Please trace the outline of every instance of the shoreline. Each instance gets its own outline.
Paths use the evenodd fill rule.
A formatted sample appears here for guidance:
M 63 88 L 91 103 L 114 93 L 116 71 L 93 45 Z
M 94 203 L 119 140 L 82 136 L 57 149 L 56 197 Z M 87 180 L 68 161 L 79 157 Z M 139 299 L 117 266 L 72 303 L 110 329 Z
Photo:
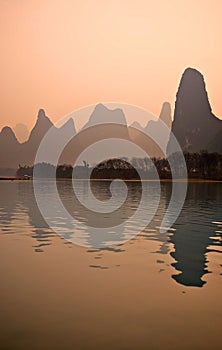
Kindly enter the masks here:
M 139 181 L 146 182 L 158 182 L 156 181 L 165 182 L 173 182 L 172 179 L 127 179 L 107 178 L 93 178 L 95 179 L 90 179 L 90 181 L 101 182 L 110 182 L 116 180 L 120 180 L 126 182 L 141 182 Z M 192 182 L 200 183 L 204 183 L 215 182 L 219 183 L 222 182 L 222 178 L 221 180 L 216 179 L 212 179 L 192 178 L 188 178 L 187 181 L 189 183 L 194 183 Z M 31 181 L 34 179 L 30 178 L 12 177 L 0 177 L 0 181 Z M 71 180 L 78 181 L 88 181 L 88 179 L 84 178 L 73 178 L 75 179 L 69 178 L 58 178 L 55 180 L 60 181 L 66 181 L 68 180 L 73 181 Z M 178 179 L 174 179 L 174 181 L 179 182 L 183 182 L 187 180 L 183 178 L 176 178 Z M 52 180 L 52 178 L 39 178 L 39 180 Z

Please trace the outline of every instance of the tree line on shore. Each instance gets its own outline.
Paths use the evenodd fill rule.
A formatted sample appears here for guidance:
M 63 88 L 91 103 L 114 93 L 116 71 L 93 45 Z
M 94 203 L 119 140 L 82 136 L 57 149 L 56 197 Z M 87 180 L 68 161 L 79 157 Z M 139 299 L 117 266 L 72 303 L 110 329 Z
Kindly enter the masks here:
M 185 168 L 186 166 L 188 178 L 215 180 L 222 180 L 222 154 L 214 153 L 208 153 L 206 150 L 199 153 L 184 153 L 185 164 L 177 153 L 170 156 L 170 158 L 132 158 L 130 161 L 126 158 L 119 159 L 115 158 L 104 161 L 94 167 L 90 167 L 88 163 L 84 161 L 82 166 L 80 165 L 72 167 L 72 165 L 64 164 L 56 166 L 47 163 L 35 164 L 35 177 L 44 178 L 51 178 L 56 176 L 58 178 L 75 178 L 79 179 L 83 178 L 102 179 L 113 179 L 117 178 L 126 179 L 151 179 L 156 178 L 157 174 L 162 179 L 172 179 L 172 172 L 170 167 L 173 163 L 173 176 L 179 178 L 183 177 L 185 173 Z M 22 166 L 20 165 L 16 174 L 17 177 L 22 177 L 26 176 L 33 177 L 33 166 Z

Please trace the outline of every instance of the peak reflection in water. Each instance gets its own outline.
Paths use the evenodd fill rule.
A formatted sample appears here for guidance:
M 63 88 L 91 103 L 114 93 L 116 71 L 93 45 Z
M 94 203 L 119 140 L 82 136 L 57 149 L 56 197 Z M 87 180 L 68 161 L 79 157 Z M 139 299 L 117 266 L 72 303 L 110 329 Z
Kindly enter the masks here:
M 35 252 L 43 252 L 43 247 L 51 244 L 51 237 L 55 234 L 48 227 L 43 218 L 37 206 L 34 195 L 32 183 L 24 181 L 1 181 L 0 186 L 0 233 L 16 234 L 18 235 L 31 234 L 33 238 L 37 241 L 34 246 Z
M 172 277 L 175 281 L 186 286 L 202 287 L 205 283 L 202 278 L 208 271 L 207 261 L 208 253 L 213 251 L 219 254 L 221 245 L 222 219 L 222 183 L 189 183 L 187 197 L 182 211 L 173 228 L 169 229 L 164 233 L 159 230 L 165 212 L 170 199 L 171 191 L 171 183 L 163 182 L 161 186 L 161 200 L 156 214 L 149 226 L 141 233 L 139 239 L 144 240 L 144 246 L 147 240 L 154 240 L 160 242 L 160 247 L 156 254 L 170 254 L 175 261 L 171 265 L 176 269 Z M 46 224 L 40 213 L 35 200 L 31 182 L 15 182 L 0 181 L 0 234 L 13 234 L 20 235 L 26 234 L 31 235 L 36 242 L 34 246 L 35 252 L 43 252 L 52 243 L 57 244 L 52 239 L 55 234 Z M 143 215 L 141 211 L 141 219 L 134 221 L 131 217 L 141 198 L 141 184 L 137 182 L 128 182 L 128 196 L 126 202 L 116 214 L 116 221 L 129 218 L 128 223 L 121 235 L 124 235 L 125 231 L 133 234 L 138 228 L 143 226 Z M 77 203 L 73 198 L 71 181 L 60 181 L 58 185 L 60 195 L 67 209 L 81 221 L 85 220 L 83 207 L 78 207 Z M 93 182 L 92 188 L 99 200 L 107 200 L 110 196 L 109 188 L 110 182 Z M 90 245 L 92 239 L 90 227 L 83 233 L 80 226 L 75 227 L 77 232 Z M 86 182 L 78 180 L 78 190 L 80 195 L 87 197 L 88 189 Z M 149 195 L 155 196 L 156 182 L 146 182 L 145 189 Z M 55 213 L 55 223 L 61 228 L 64 223 L 62 218 Z M 103 221 L 110 225 L 111 219 L 108 215 L 104 214 Z M 119 254 L 125 251 L 125 246 L 117 247 Z M 44 188 L 50 188 L 45 180 Z M 136 246 L 137 239 L 131 242 Z
M 207 268 L 207 253 L 214 251 L 220 253 L 219 247 L 221 247 L 221 233 L 217 226 L 222 227 L 222 183 L 207 183 L 190 183 L 188 188 L 187 197 L 182 211 L 175 225 L 176 231 L 170 235 L 170 242 L 173 243 L 175 251 L 170 254 L 177 261 L 171 265 L 181 272 L 172 276 L 177 282 L 187 286 L 193 286 L 202 287 L 206 282 L 202 280 L 202 276 L 210 272 Z

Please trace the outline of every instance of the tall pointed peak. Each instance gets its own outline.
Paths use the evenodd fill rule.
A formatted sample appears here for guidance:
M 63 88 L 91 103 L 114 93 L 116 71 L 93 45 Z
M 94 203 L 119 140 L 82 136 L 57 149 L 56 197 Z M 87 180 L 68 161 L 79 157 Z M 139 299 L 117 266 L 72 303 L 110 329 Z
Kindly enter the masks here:
M 212 143 L 221 127 L 221 120 L 214 116 L 210 104 L 203 75 L 197 70 L 193 68 L 187 68 L 184 72 L 181 78 L 176 98 L 173 124 L 172 125 L 172 131 L 179 143 L 183 151 L 195 152 L 199 152 L 204 149 L 204 150 L 217 151 L 215 147 L 209 147 Z M 171 138 L 168 147 L 168 153 L 171 153 L 173 142 Z
M 44 109 L 39 109 L 37 117 L 37 119 L 34 129 L 37 126 L 45 124 L 44 125 L 50 126 L 48 125 L 52 126 L 53 124 L 49 118 L 47 117 Z
M 171 106 L 169 102 L 164 102 L 162 106 L 161 111 L 159 117 L 160 121 L 161 119 L 169 128 L 171 125 L 172 120 L 171 113 Z
M 205 91 L 206 89 L 205 84 L 204 77 L 201 72 L 200 72 L 196 69 L 192 68 L 188 67 L 190 68 L 186 68 L 182 75 L 180 83 L 180 87 L 182 87 L 184 85 L 188 86 L 186 87 L 191 87 L 193 90 L 200 89 Z
M 41 119 L 46 117 L 46 115 L 44 109 L 39 109 L 38 114 L 38 119 Z
M 73 118 L 70 118 L 61 126 L 62 128 L 66 126 L 74 127 L 74 123 Z
M 75 135 L 76 131 L 75 124 L 73 118 L 70 118 L 59 128 L 63 130 L 66 129 L 72 130 Z
M 37 120 L 33 128 L 30 133 L 28 141 L 33 140 L 35 140 L 35 142 L 40 142 L 42 138 L 45 134 L 53 125 L 53 124 L 50 119 L 46 116 L 45 112 L 43 109 L 39 109 Z
M 193 120 L 194 116 L 197 123 L 201 122 L 205 118 L 211 113 L 211 107 L 209 101 L 205 83 L 203 75 L 197 70 L 193 68 L 187 68 L 184 72 L 181 78 L 177 95 L 174 119 L 180 117 L 180 116 L 189 120 Z
M 186 75 L 200 76 L 203 80 L 203 76 L 202 73 L 195 68 L 191 67 L 187 67 L 184 71 L 183 75 L 185 76 Z

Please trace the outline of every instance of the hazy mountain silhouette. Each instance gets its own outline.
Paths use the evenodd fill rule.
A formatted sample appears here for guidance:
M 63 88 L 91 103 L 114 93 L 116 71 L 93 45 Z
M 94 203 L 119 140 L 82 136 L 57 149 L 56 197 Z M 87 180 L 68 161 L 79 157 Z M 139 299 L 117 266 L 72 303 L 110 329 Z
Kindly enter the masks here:
M 159 119 L 163 122 L 170 128 L 171 128 L 172 121 L 171 110 L 171 106 L 169 102 L 164 102 L 162 106 L 161 113 L 160 111 Z
M 38 148 L 43 138 L 50 128 L 51 129 L 52 138 L 56 145 L 62 144 L 64 140 L 71 139 L 70 141 L 64 149 L 59 160 L 59 163 L 70 163 L 72 164 L 78 155 L 83 149 L 102 138 L 107 138 L 114 137 L 129 140 L 129 136 L 125 117 L 123 111 L 119 109 L 110 110 L 101 104 L 98 104 L 91 115 L 88 122 L 83 128 L 78 138 L 72 138 L 72 136 L 76 135 L 76 131 L 73 119 L 70 118 L 64 125 L 59 128 L 55 127 L 51 121 L 46 115 L 44 110 L 40 109 L 38 113 L 36 122 L 27 141 L 20 144 L 11 128 L 7 127 L 3 128 L 0 134 L 0 168 L 18 168 L 19 164 L 24 165 L 33 165 Z M 119 152 L 120 146 L 117 141 L 112 150 L 109 148 L 112 153 Z M 95 152 L 93 152 L 89 156 L 91 162 L 97 161 Z M 127 150 L 123 150 L 123 155 L 124 155 Z M 110 127 L 110 123 L 114 123 L 112 127 Z M 104 125 L 99 126 L 100 122 Z M 86 128 L 92 126 L 89 130 Z
M 70 160 L 70 164 L 74 164 L 79 154 L 88 147 L 87 153 L 81 155 L 78 161 L 78 164 L 83 162 L 83 160 L 90 164 L 96 164 L 102 160 L 104 160 L 103 155 L 105 159 L 120 156 L 131 156 L 133 153 L 133 149 L 125 145 L 119 139 L 112 143 L 112 147 L 110 146 L 110 142 L 99 144 L 98 141 L 103 140 L 107 140 L 113 138 L 126 140 L 130 140 L 125 116 L 123 112 L 120 108 L 110 109 L 102 104 L 97 104 L 90 116 L 88 121 L 82 128 L 75 138 L 68 144 L 63 153 L 64 154 L 68 154 L 72 153 L 72 159 Z
M 125 144 L 122 141 L 116 140 L 105 145 L 98 144 L 91 147 L 85 160 L 90 164 L 95 164 L 105 159 L 101 159 L 102 154 L 106 154 L 106 159 L 118 157 L 125 157 L 131 159 L 134 157 L 144 158 L 148 154 L 151 156 L 162 156 L 164 155 L 157 144 L 149 137 L 147 135 L 147 129 L 150 129 L 150 134 L 155 136 L 159 133 L 161 136 L 161 122 L 158 120 L 151 123 L 148 122 L 144 129 L 136 120 L 131 126 L 127 126 L 127 122 L 123 111 L 119 108 L 114 109 L 112 110 L 101 104 L 98 104 L 95 108 L 90 117 L 89 120 L 82 129 L 82 133 L 80 142 L 82 147 L 85 142 L 85 147 L 98 141 L 101 139 L 106 139 L 115 138 L 132 142 Z M 164 103 L 160 116 L 160 119 L 166 123 L 171 124 L 170 103 Z M 164 147 L 164 152 L 170 135 L 164 135 L 166 139 Z M 135 148 L 135 143 L 139 147 Z M 74 148 L 78 149 L 79 145 Z M 104 125 L 97 125 L 101 123 Z
M 88 121 L 83 127 L 82 129 L 99 124 L 111 123 L 115 124 L 117 123 L 122 124 L 126 126 L 127 124 L 125 116 L 123 112 L 120 108 L 117 108 L 112 110 L 108 108 L 104 105 L 100 103 L 95 106 L 95 107 Z
M 174 117 L 172 128 L 173 132 L 180 144 L 183 151 L 195 152 L 199 152 L 202 150 L 207 150 L 211 152 L 222 152 L 222 143 L 221 139 L 222 127 L 222 121 L 213 114 L 209 101 L 206 89 L 203 75 L 195 69 L 191 68 L 187 68 L 182 76 L 176 98 Z M 171 139 L 168 146 L 168 152 L 171 152 L 172 142 Z
M 73 119 L 68 120 L 63 126 L 59 128 L 55 127 L 51 121 L 46 115 L 43 109 L 39 110 L 36 122 L 26 142 L 20 143 L 11 128 L 5 126 L 0 133 L 0 168 L 16 168 L 20 165 L 33 165 L 36 153 L 43 137 L 51 127 L 56 146 L 62 145 L 64 140 L 71 139 L 65 148 L 60 158 L 59 163 L 67 163 L 74 164 L 74 161 L 83 150 L 89 146 L 88 160 L 83 158 L 87 163 L 94 164 L 102 161 L 100 153 L 107 154 L 107 158 L 120 157 L 143 157 L 141 152 L 135 150 L 135 147 L 118 140 L 103 146 L 97 143 L 97 146 L 91 147 L 91 145 L 102 139 L 108 139 L 113 138 L 126 140 L 136 144 L 152 157 L 154 156 L 163 157 L 166 149 L 169 154 L 172 150 L 172 140 L 168 140 L 170 135 L 164 129 L 164 122 L 170 130 L 171 124 L 171 108 L 169 103 L 165 102 L 162 107 L 158 120 L 150 120 L 144 128 L 136 121 L 131 126 L 127 126 L 126 118 L 123 111 L 119 108 L 111 110 L 102 104 L 96 105 L 88 121 L 81 130 L 77 137 L 72 138 L 76 133 L 75 127 Z M 172 130 L 179 142 L 183 151 L 196 152 L 203 150 L 214 152 L 222 153 L 222 142 L 221 138 L 222 128 L 222 121 L 216 117 L 212 112 L 202 74 L 195 69 L 187 68 L 182 76 L 177 94 L 174 115 L 174 119 L 172 125 Z M 154 136 L 156 143 L 146 135 Z M 158 145 L 158 144 L 162 144 L 163 152 Z
M 166 125 L 169 129 L 169 131 L 165 141 L 166 142 L 165 147 L 166 147 L 169 140 L 170 133 L 172 121 L 171 112 L 171 107 L 169 102 L 164 102 L 160 113 L 158 121 L 150 120 L 145 128 L 145 130 L 146 132 L 156 136 L 157 135 L 161 134 L 162 128 L 162 123 L 166 124 Z
M 0 133 L 0 168 L 18 168 L 19 164 L 28 165 L 33 165 L 37 150 L 43 138 L 50 128 L 52 128 L 53 135 L 53 139 L 57 143 L 65 137 L 72 136 L 76 134 L 74 123 L 72 119 L 68 120 L 64 125 L 59 128 L 55 127 L 51 121 L 46 115 L 44 110 L 40 109 L 38 113 L 36 122 L 29 136 L 28 140 L 22 143 L 19 142 L 11 128 L 5 126 Z M 67 159 L 63 158 L 63 162 Z
M 28 165 L 32 165 L 34 162 L 35 156 L 38 148 L 42 139 L 46 133 L 53 125 L 49 118 L 45 115 L 45 111 L 41 108 L 38 113 L 37 120 L 33 128 L 27 141 L 21 144 L 20 149 L 20 158 L 19 156 L 20 163 Z
M 171 127 L 172 120 L 171 115 L 171 107 L 169 102 L 164 102 L 162 106 L 160 114 L 158 120 L 149 120 L 147 124 L 144 128 L 137 122 L 134 122 L 129 130 L 130 137 L 133 141 L 139 143 L 144 150 L 145 148 L 149 155 L 150 156 L 160 156 L 158 157 L 164 156 L 169 139 Z M 154 137 L 158 144 L 163 144 L 163 151 L 160 150 L 152 139 L 145 137 L 145 135 L 149 135 Z M 163 128 L 163 123 L 166 124 L 169 129 L 166 133 L 166 128 Z M 158 138 L 160 138 L 161 142 L 158 142 Z M 136 128 L 137 130 L 133 129 Z
M 13 131 L 10 127 L 6 126 L 5 126 L 0 133 L 0 135 L 1 149 L 8 141 L 9 143 L 9 145 L 15 146 L 19 144 L 19 143 Z
M 144 129 L 139 122 L 135 121 L 131 124 L 132 129 L 133 128 L 135 128 L 139 130 L 143 131 Z
M 35 145 L 39 144 L 39 140 L 41 140 L 44 136 L 47 131 L 54 125 L 46 115 L 44 110 L 42 109 L 40 109 L 38 113 L 36 124 L 35 123 L 34 127 L 31 132 L 29 138 L 27 142 L 29 142 L 34 145 Z
M 29 131 L 26 125 L 22 123 L 18 123 L 13 129 L 14 133 L 15 133 L 16 137 L 20 143 L 27 141 L 27 140 L 29 136 Z
M 10 127 L 6 126 L 7 127 L 4 127 L 0 133 L 0 152 L 1 168 L 16 168 L 17 160 L 20 147 L 20 144 L 17 139 L 13 131 Z

